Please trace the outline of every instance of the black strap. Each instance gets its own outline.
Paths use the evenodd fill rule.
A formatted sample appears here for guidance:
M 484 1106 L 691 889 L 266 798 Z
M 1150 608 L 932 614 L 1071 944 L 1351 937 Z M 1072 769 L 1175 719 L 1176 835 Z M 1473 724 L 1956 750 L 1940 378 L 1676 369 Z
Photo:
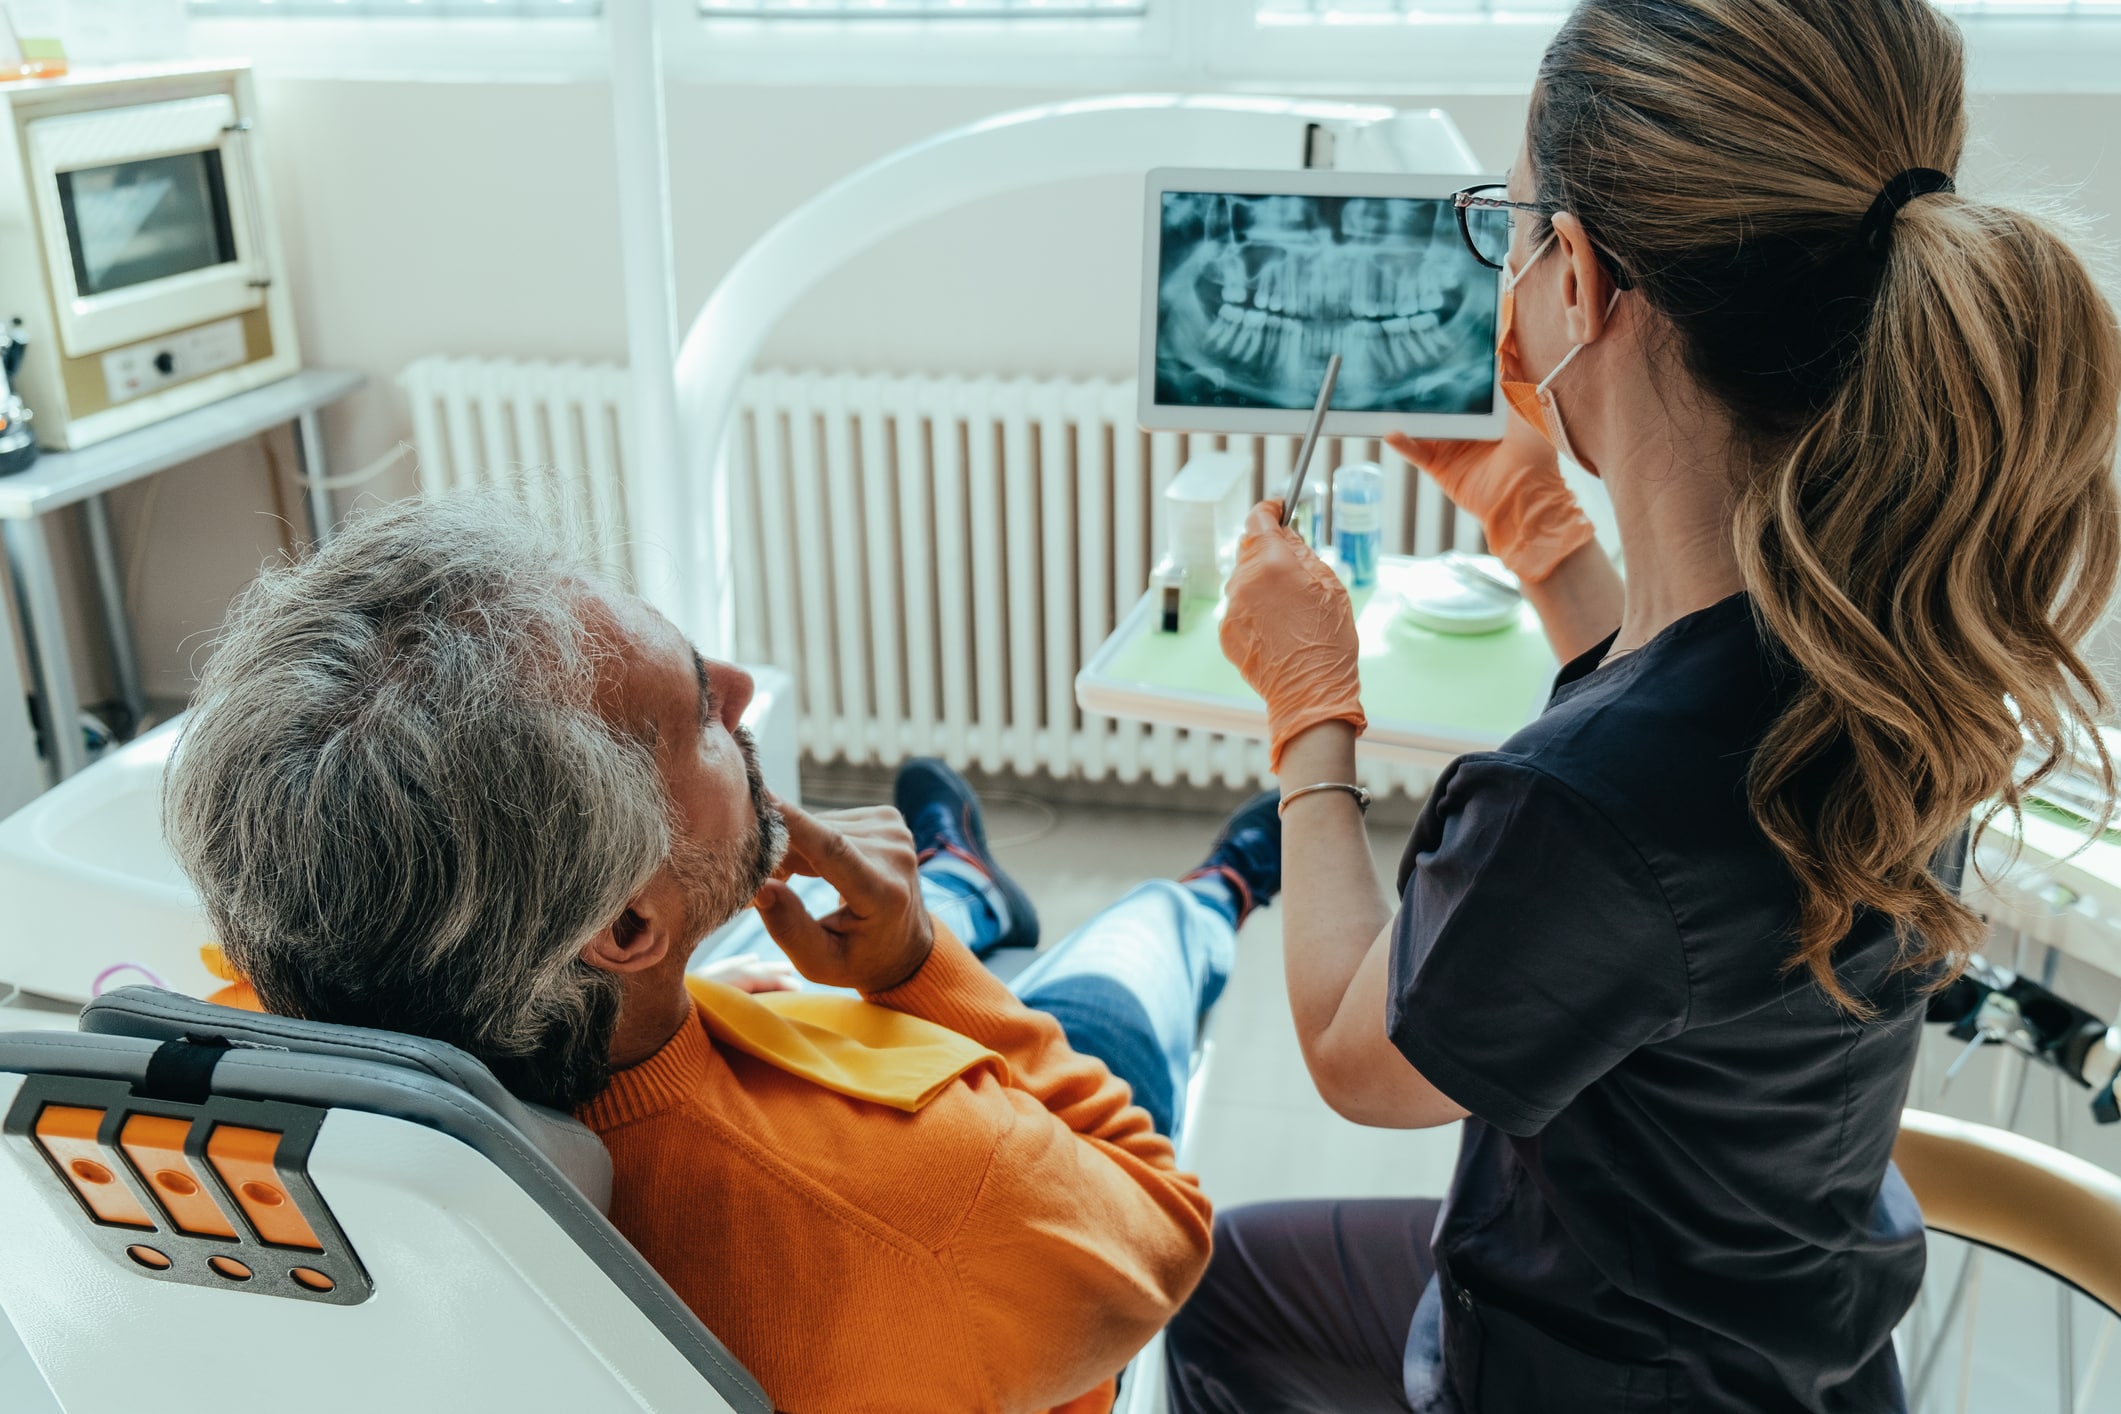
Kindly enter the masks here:
M 230 1047 L 230 1041 L 221 1037 L 209 1037 L 195 1041 L 187 1036 L 160 1044 L 150 1058 L 144 1079 L 134 1092 L 144 1097 L 185 1104 L 202 1104 L 211 1096 L 213 1072 Z
M 1860 233 L 1862 244 L 1870 253 L 1881 258 L 1886 254 L 1891 228 L 1901 209 L 1922 196 L 1956 191 L 1954 179 L 1947 173 L 1930 168 L 1911 168 L 1900 173 L 1886 183 L 1864 218 Z

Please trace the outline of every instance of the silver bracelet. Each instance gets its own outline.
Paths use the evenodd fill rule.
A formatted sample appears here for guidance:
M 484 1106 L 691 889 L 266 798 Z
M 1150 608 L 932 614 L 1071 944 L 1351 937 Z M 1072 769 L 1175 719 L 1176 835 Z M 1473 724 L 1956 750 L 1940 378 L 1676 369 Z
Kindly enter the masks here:
M 1299 788 L 1284 795 L 1278 807 L 1278 813 L 1285 816 L 1288 806 L 1294 801 L 1304 796 L 1323 791 L 1338 791 L 1347 793 L 1355 799 L 1360 811 L 1366 814 L 1372 801 L 1371 793 L 1359 784 L 1338 782 L 1323 782 Z

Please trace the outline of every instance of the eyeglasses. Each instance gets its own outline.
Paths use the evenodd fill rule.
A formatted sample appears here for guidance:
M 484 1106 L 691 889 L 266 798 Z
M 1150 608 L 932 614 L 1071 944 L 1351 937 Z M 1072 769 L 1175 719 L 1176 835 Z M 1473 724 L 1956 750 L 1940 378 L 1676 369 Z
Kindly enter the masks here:
M 1513 201 L 1495 194 L 1507 191 L 1507 183 L 1491 183 L 1470 187 L 1455 193 L 1452 199 L 1460 232 L 1468 249 L 1482 264 L 1497 270 L 1507 270 L 1507 258 L 1513 244 L 1517 212 L 1546 219 L 1562 209 L 1552 204 Z M 1620 290 L 1634 289 L 1634 282 L 1610 254 L 1593 244 L 1598 260 Z
M 1552 216 L 1558 208 L 1546 204 L 1512 201 L 1499 194 L 1508 191 L 1505 182 L 1472 186 L 1456 193 L 1452 199 L 1460 232 L 1468 249 L 1484 265 L 1499 270 L 1506 269 L 1507 258 L 1513 243 L 1516 211 L 1542 217 Z

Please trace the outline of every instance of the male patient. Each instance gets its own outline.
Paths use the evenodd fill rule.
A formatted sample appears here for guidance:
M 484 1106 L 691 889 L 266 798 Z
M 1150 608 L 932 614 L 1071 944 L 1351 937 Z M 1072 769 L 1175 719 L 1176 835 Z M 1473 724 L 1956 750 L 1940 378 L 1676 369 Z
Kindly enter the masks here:
M 603 1137 L 615 1165 L 611 1219 L 788 1412 L 1107 1409 L 1116 1373 L 1184 1301 L 1209 1255 L 1210 1207 L 1168 1142 L 1197 1025 L 1228 974 L 1237 922 L 1279 887 L 1279 832 L 1270 798 L 1242 808 L 1189 880 L 1148 882 L 1002 986 L 971 950 L 1036 937 L 1030 904 L 993 863 L 970 790 L 937 763 L 918 763 L 900 778 L 900 807 L 812 814 L 767 795 L 740 720 L 752 687 L 740 669 L 703 660 L 659 614 L 559 553 L 502 501 L 403 502 L 356 521 L 305 564 L 265 574 L 234 608 L 169 772 L 165 824 L 236 969 L 265 1008 L 287 1015 L 418 1033 L 466 1048 L 522 1098 L 572 1110 Z M 811 983 L 854 990 L 874 1006 L 815 998 L 877 1022 L 937 1071 L 918 1095 L 818 1077 L 774 1050 L 767 1000 L 723 986 L 687 991 L 687 965 L 705 935 L 754 904 L 765 931 Z

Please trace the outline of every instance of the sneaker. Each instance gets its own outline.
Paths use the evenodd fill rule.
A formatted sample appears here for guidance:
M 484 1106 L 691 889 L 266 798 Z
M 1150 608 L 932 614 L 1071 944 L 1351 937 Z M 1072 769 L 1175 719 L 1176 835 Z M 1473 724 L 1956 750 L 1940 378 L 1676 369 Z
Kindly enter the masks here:
M 1269 789 L 1244 802 L 1228 817 L 1202 864 L 1181 878 L 1181 882 L 1218 877 L 1236 889 L 1239 907 L 1237 921 L 1240 925 L 1254 909 L 1267 905 L 1281 889 L 1281 826 L 1279 790 Z
M 1010 927 L 993 945 L 995 949 L 1011 947 L 1036 948 L 1039 937 L 1039 919 L 1030 898 L 996 862 L 987 845 L 980 801 L 968 783 L 944 762 L 931 758 L 916 758 L 903 765 L 895 782 L 894 803 L 912 831 L 922 863 L 946 853 L 976 868 L 991 880 L 1006 906 Z

